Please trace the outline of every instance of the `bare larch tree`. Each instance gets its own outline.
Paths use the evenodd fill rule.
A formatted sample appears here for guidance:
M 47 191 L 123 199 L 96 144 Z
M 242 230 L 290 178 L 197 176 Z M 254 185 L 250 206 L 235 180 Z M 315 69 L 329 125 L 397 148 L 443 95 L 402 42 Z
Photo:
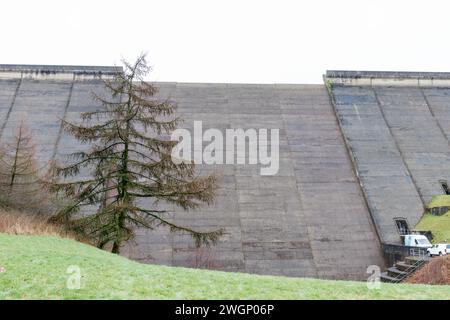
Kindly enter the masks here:
M 203 232 L 179 225 L 168 219 L 168 211 L 157 206 L 161 201 L 187 210 L 194 209 L 203 204 L 211 204 L 214 199 L 218 181 L 214 175 L 196 176 L 194 163 L 174 163 L 171 158 L 172 147 L 178 142 L 170 140 L 170 133 L 178 127 L 182 120 L 174 114 L 176 105 L 167 100 L 161 101 L 153 97 L 157 90 L 154 85 L 144 81 L 144 77 L 151 70 L 142 54 L 133 65 L 123 60 L 125 70 L 117 74 L 113 79 L 103 81 L 111 95 L 107 97 L 93 94 L 102 106 L 99 110 L 82 113 L 80 123 L 76 124 L 63 121 L 63 129 L 83 143 L 90 144 L 89 150 L 70 154 L 71 162 L 65 166 L 55 164 L 55 176 L 59 178 L 52 185 L 52 190 L 73 200 L 61 210 L 57 212 L 51 221 L 63 223 L 70 229 L 90 238 L 99 247 L 111 246 L 111 252 L 119 253 L 122 244 L 133 237 L 136 227 L 153 228 L 161 225 L 169 227 L 171 231 L 178 231 L 190 234 L 195 240 L 197 246 L 214 244 L 222 233 L 222 229 Z M 77 179 L 77 175 L 86 168 L 91 171 L 91 178 Z M 95 207 L 94 212 L 87 214 L 89 208 Z
M 26 124 L 25 120 L 21 120 L 12 139 L 1 144 L 0 149 L 0 186 L 1 202 L 7 207 L 24 211 L 31 213 L 41 213 L 48 214 L 47 210 L 50 208 L 46 191 L 43 183 L 40 177 L 37 162 L 35 156 L 35 145 L 32 138 L 32 135 Z

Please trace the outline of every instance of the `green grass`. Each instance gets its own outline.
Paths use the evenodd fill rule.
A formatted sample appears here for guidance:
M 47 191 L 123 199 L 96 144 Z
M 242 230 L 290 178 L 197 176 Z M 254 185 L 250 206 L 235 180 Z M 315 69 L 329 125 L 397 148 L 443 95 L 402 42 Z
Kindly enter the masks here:
M 449 299 L 450 286 L 410 285 L 396 285 L 382 284 L 379 290 L 369 290 L 365 282 L 335 281 L 240 274 L 141 264 L 71 240 L 41 236 L 16 236 L 0 234 L 0 265 L 7 270 L 0 274 L 0 299 L 168 299 Z M 82 275 L 81 289 L 71 290 L 66 287 L 67 268 L 72 265 L 79 266 Z
M 445 243 L 450 241 L 450 211 L 440 216 L 436 216 L 429 213 L 425 213 L 415 228 L 416 230 L 425 231 L 432 231 L 433 237 L 433 243 Z
M 437 207 L 450 207 L 450 195 L 436 195 L 432 197 L 432 200 L 428 203 L 426 207 L 429 209 Z

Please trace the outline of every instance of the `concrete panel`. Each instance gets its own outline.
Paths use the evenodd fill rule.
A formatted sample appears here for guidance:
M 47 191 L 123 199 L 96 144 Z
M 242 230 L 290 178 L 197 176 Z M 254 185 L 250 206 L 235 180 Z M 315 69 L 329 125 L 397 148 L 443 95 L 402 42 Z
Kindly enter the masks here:
M 29 80 L 23 79 L 3 133 L 3 138 L 8 139 L 12 137 L 21 121 L 25 121 L 28 125 L 32 133 L 34 142 L 38 146 L 37 151 L 37 157 L 41 166 L 45 166 L 52 157 L 54 150 L 55 144 L 58 138 L 60 126 L 69 97 L 71 82 L 61 81 L 56 82 L 52 81 L 45 81 Z
M 383 241 L 389 243 L 400 243 L 400 238 L 395 229 L 394 217 L 405 217 L 413 225 L 417 222 L 423 211 L 423 204 L 410 172 L 407 161 L 403 158 L 402 147 L 407 145 L 401 143 L 401 131 L 391 127 L 389 120 L 395 117 L 386 110 L 393 105 L 398 106 L 395 97 L 400 96 L 400 104 L 410 101 L 406 96 L 411 96 L 415 98 L 420 98 L 420 94 L 407 88 L 390 88 L 383 91 L 378 87 L 374 89 L 370 87 L 348 86 L 332 89 L 337 102 L 343 96 L 368 96 L 363 101 L 376 101 L 376 104 L 360 104 L 351 102 L 351 104 L 336 103 L 336 111 L 356 164 L 361 183 L 365 191 L 370 209 Z M 405 96 L 395 94 L 405 89 Z M 420 105 L 420 101 L 415 103 L 415 105 Z M 379 97 L 375 94 L 380 91 Z
M 5 126 L 5 122 L 14 100 L 16 92 L 20 83 L 20 80 L 13 80 L 9 79 L 7 80 L 0 80 L 0 128 L 3 128 Z M 0 131 L 0 136 L 2 133 Z

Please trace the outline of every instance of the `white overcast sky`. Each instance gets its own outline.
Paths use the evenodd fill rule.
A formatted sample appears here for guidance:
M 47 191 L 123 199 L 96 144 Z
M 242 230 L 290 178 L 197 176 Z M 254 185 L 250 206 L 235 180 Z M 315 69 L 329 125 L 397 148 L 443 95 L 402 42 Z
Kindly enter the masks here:
M 354 0 L 274 1 L 226 0 L 145 0 L 106 1 L 94 0 L 58 1 L 42 0 L 38 1 L 2 0 L 0 4 L 0 64 L 118 65 L 122 56 L 131 60 L 141 52 L 147 52 L 154 71 L 149 79 L 160 81 L 198 82 L 275 83 L 321 83 L 323 73 L 328 69 L 418 71 L 450 71 L 450 1 L 382 0 L 372 1 Z

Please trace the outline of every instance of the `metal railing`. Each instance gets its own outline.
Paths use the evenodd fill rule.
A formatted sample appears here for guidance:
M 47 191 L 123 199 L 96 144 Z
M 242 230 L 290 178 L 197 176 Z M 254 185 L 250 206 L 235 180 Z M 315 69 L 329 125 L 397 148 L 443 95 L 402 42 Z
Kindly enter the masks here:
M 427 253 L 426 249 L 422 248 L 414 247 L 410 247 L 409 250 L 409 255 L 411 256 L 424 258 L 427 257 Z
M 397 276 L 392 278 L 394 278 L 394 280 L 390 282 L 394 283 L 398 283 L 401 282 L 405 279 L 411 274 L 419 269 L 429 261 L 425 259 L 421 259 L 419 260 L 418 260 L 412 265 L 402 272 L 404 272 L 404 274 L 400 274 Z
M 426 248 L 422 248 L 407 246 L 396 244 L 388 244 L 384 243 L 382 246 L 385 259 L 387 265 L 393 265 L 398 262 L 404 260 L 408 256 L 418 256 L 423 257 L 427 255 Z

